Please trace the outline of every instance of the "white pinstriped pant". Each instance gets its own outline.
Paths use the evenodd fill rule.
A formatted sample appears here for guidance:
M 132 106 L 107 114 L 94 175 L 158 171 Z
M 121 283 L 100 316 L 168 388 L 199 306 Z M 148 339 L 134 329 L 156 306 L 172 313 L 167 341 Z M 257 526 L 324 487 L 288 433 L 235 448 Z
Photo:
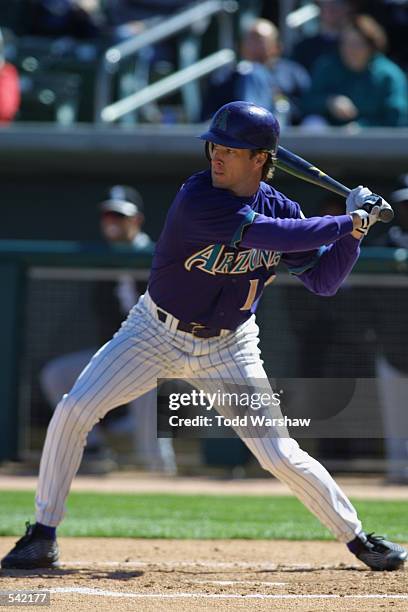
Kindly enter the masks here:
M 113 338 L 97 352 L 77 380 L 71 391 L 63 397 L 56 409 L 49 425 L 41 461 L 36 501 L 36 521 L 47 525 L 58 526 L 65 512 L 65 503 L 73 479 L 79 467 L 88 432 L 109 410 L 135 399 L 156 386 L 158 378 L 214 379 L 220 381 L 227 379 L 243 385 L 250 379 L 263 379 L 268 386 L 258 346 L 258 329 L 253 316 L 235 331 L 215 338 L 204 339 L 176 330 L 177 320 L 168 316 L 165 324 L 158 320 L 154 304 L 147 292 L 131 310 L 127 319 Z M 307 508 L 341 541 L 348 542 L 361 532 L 361 524 L 353 506 L 323 466 L 301 449 L 296 441 L 288 437 L 247 438 L 243 440 L 264 468 L 286 483 Z
M 170 472 L 176 469 L 174 450 L 171 438 L 156 438 L 156 390 L 152 389 L 149 393 L 136 399 L 127 406 L 131 416 L 133 451 L 146 468 L 153 469 L 159 469 Z M 46 363 L 40 374 L 41 388 L 51 407 L 55 408 L 63 395 L 72 387 L 80 373 L 90 360 L 96 351 L 95 347 L 59 356 Z M 105 445 L 104 432 L 96 425 L 88 435 L 88 445 Z

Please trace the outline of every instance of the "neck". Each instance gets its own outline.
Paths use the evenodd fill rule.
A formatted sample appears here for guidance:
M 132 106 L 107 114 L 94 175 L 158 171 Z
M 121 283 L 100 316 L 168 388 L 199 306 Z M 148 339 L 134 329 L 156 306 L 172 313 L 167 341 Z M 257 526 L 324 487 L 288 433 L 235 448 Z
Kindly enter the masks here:
M 259 181 L 255 184 L 250 185 L 252 186 L 244 186 L 240 187 L 238 186 L 231 190 L 234 195 L 238 197 L 250 197 L 254 195 L 258 190 L 259 186 Z

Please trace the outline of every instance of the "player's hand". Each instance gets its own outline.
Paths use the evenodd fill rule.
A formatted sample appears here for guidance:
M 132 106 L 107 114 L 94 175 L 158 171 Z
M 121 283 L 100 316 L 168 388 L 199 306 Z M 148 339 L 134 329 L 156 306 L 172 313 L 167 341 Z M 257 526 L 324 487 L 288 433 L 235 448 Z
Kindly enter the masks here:
M 344 121 L 351 121 L 355 119 L 358 115 L 358 109 L 349 97 L 342 95 L 336 95 L 330 96 L 327 100 L 327 107 L 331 115 L 337 119 Z
M 373 192 L 366 187 L 359 186 L 351 190 L 346 200 L 346 207 L 347 213 L 352 213 L 354 210 L 365 207 L 366 204 L 371 201 L 372 195 L 373 197 Z
M 379 220 L 380 206 L 378 205 L 374 205 L 369 212 L 360 208 L 351 212 L 351 216 L 353 220 L 353 232 L 357 232 L 359 239 L 367 235 L 369 229 Z
M 370 213 L 375 206 L 380 206 L 379 221 L 390 222 L 393 217 L 393 212 L 389 203 L 380 196 L 371 192 L 367 187 L 359 186 L 352 190 L 349 194 L 346 201 L 346 208 L 348 213 L 351 213 L 355 210 L 361 208 Z

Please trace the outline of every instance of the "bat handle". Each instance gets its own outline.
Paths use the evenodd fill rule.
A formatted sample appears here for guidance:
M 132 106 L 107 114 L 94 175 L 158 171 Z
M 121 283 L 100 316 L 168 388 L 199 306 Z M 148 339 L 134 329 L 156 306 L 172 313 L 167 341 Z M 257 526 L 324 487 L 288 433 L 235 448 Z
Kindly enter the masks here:
M 380 207 L 379 218 L 382 222 L 387 223 L 391 222 L 394 217 L 394 212 L 392 208 L 388 203 L 383 200 L 381 196 L 373 193 L 370 198 L 362 208 L 368 212 L 370 212 L 374 206 L 379 205 Z

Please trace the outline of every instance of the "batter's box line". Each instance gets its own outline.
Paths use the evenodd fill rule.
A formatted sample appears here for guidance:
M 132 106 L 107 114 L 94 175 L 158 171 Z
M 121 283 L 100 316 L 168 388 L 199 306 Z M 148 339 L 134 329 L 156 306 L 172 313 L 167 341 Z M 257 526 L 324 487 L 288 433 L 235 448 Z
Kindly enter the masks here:
M 191 599 L 195 598 L 206 599 L 271 599 L 275 600 L 280 599 L 367 599 L 387 599 L 408 600 L 408 594 L 355 594 L 351 595 L 329 594 L 246 594 L 212 594 L 196 592 L 197 593 L 187 593 L 183 592 L 168 594 L 170 593 L 150 593 L 130 592 L 126 593 L 117 591 L 106 590 L 81 587 L 59 587 L 48 589 L 39 589 L 35 592 L 48 592 L 51 594 L 63 594 L 65 593 L 94 596 L 135 599 Z

